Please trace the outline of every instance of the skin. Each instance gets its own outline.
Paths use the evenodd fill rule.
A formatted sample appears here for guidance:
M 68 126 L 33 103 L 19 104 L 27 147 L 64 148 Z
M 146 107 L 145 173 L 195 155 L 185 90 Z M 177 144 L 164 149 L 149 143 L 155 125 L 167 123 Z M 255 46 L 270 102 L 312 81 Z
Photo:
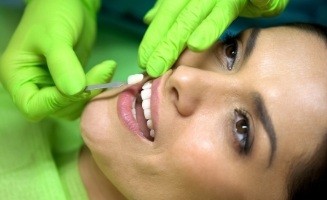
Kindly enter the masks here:
M 227 69 L 226 64 L 231 58 L 226 56 L 226 45 L 218 43 L 205 52 L 197 53 L 185 50 L 173 68 L 160 78 L 158 109 L 159 116 L 155 128 L 156 135 L 153 143 L 130 132 L 117 117 L 117 97 L 108 91 L 101 94 L 88 104 L 81 118 L 82 135 L 89 150 L 85 149 L 81 152 L 80 168 L 82 177 L 91 198 L 97 195 L 97 199 L 105 196 L 117 199 L 189 199 L 285 199 L 287 195 L 286 187 L 287 179 L 291 166 L 312 156 L 326 129 L 327 70 L 326 49 L 325 43 L 314 34 L 293 28 L 283 27 L 260 29 L 251 54 L 245 59 L 245 53 L 252 30 L 246 30 L 238 40 L 238 54 L 232 70 Z M 239 141 L 235 136 L 235 124 L 239 119 L 235 114 L 235 109 L 241 109 L 246 111 L 253 140 L 250 150 L 246 153 L 240 150 Z M 275 132 L 276 146 L 272 147 L 267 131 L 270 127 L 261 123 L 260 116 L 256 114 L 258 107 L 253 104 L 254 93 L 261 98 L 265 105 L 264 111 L 270 114 L 265 119 L 272 123 L 270 132 Z

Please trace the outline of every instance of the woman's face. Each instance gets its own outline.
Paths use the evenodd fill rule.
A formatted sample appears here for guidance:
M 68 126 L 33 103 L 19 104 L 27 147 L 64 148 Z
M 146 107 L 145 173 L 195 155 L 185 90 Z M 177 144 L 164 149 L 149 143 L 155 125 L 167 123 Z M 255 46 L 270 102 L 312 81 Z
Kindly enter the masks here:
M 302 160 L 310 157 L 319 143 L 326 128 L 327 94 L 326 46 L 322 40 L 313 34 L 293 28 L 281 27 L 277 28 L 247 30 L 235 38 L 228 39 L 223 43 L 217 43 L 205 52 L 197 53 L 187 50 L 181 55 L 174 68 L 153 82 L 149 94 L 150 110 L 153 130 L 155 135 L 152 142 L 144 117 L 139 94 L 142 83 L 116 96 L 112 95 L 113 91 L 104 92 L 89 103 L 83 114 L 81 124 L 84 139 L 99 167 L 110 181 L 128 198 L 134 199 L 280 199 L 286 196 L 286 180 L 290 167 Z M 139 120 L 134 120 L 132 109 L 133 100 L 136 99 L 136 115 Z M 143 137 L 141 132 L 148 136 Z

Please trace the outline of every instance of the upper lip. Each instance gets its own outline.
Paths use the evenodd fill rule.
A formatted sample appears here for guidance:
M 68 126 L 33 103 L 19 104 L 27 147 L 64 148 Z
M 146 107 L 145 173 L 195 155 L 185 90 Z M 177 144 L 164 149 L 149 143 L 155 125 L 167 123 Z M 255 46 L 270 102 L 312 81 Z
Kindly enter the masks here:
M 162 104 L 161 105 L 161 101 L 163 97 L 164 88 L 166 84 L 168 79 L 171 75 L 173 71 L 172 70 L 168 70 L 164 75 L 153 80 L 152 84 L 151 105 L 151 110 L 153 126 L 153 130 L 155 131 L 155 141 L 157 137 L 158 139 L 158 132 L 159 114 L 159 108 Z

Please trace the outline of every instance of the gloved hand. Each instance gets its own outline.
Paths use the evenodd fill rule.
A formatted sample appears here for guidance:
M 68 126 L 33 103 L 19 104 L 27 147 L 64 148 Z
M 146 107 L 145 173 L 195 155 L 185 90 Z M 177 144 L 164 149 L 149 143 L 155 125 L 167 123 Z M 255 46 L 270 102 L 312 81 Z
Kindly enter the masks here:
M 89 94 L 84 94 L 83 91 L 87 82 L 100 83 L 106 81 L 112 74 L 114 67 L 112 62 L 94 70 L 97 72 L 90 72 L 89 77 L 85 75 L 83 68 L 95 39 L 96 31 L 96 13 L 99 6 L 100 0 L 29 0 L 21 20 L 0 60 L 0 79 L 2 83 L 12 96 L 14 102 L 27 117 L 33 120 L 39 120 L 46 116 L 51 115 L 63 110 L 75 102 L 84 102 L 93 95 Z M 76 116 L 76 109 L 68 113 L 66 117 Z M 94 77 L 93 73 L 97 73 L 98 78 Z
M 201 51 L 206 49 L 214 43 L 225 30 L 238 16 L 251 17 L 263 17 L 274 16 L 283 11 L 289 0 L 158 0 L 155 5 L 146 15 L 144 19 L 146 23 L 150 24 L 144 36 L 139 48 L 139 63 L 140 67 L 145 69 L 150 76 L 156 77 L 161 75 L 170 68 L 177 59 L 182 51 L 187 47 L 194 51 Z
M 100 90 L 94 90 L 89 93 L 85 93 L 81 95 L 74 98 L 72 97 L 68 98 L 60 93 L 58 91 L 54 86 L 47 92 L 52 94 L 51 100 L 55 100 L 52 105 L 52 110 L 56 110 L 52 115 L 60 118 L 64 118 L 72 120 L 78 118 L 83 110 L 86 103 L 101 92 Z M 86 84 L 89 85 L 97 84 L 106 83 L 110 82 L 116 68 L 116 63 L 112 60 L 107 60 L 93 67 L 86 75 Z M 45 108 L 44 109 L 40 108 L 39 109 L 41 112 L 50 108 L 48 104 L 44 104 Z M 42 99 L 41 94 L 38 99 L 34 99 L 37 101 Z
M 18 73 L 23 73 L 23 76 L 18 74 L 8 81 L 5 86 L 11 93 L 14 102 L 25 115 L 31 120 L 36 121 L 48 116 L 53 116 L 72 120 L 79 117 L 86 103 L 102 91 L 98 90 L 95 90 L 91 92 L 86 92 L 79 95 L 71 96 L 67 96 L 60 92 L 56 86 L 54 86 L 52 78 L 47 70 L 33 66 L 25 69 L 23 65 L 23 69 L 18 69 Z M 114 73 L 117 64 L 111 60 L 107 60 L 91 68 L 86 75 L 86 84 L 89 85 L 105 83 L 110 81 Z

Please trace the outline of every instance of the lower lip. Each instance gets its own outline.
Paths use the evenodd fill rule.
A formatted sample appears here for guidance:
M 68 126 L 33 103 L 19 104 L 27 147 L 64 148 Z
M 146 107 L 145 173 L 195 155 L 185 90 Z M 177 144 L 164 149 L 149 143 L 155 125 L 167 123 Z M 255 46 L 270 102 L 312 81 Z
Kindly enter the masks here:
M 133 102 L 138 94 L 140 89 L 135 85 L 131 86 L 122 92 L 118 97 L 118 102 L 117 107 L 118 111 L 118 115 L 120 119 L 127 128 L 128 129 L 132 132 L 144 138 L 140 130 L 139 126 L 137 122 L 134 118 L 132 112 L 132 106 Z
M 142 138 L 147 140 L 143 135 L 137 122 L 134 117 L 132 113 L 132 106 L 133 102 L 136 98 L 143 86 L 138 84 L 136 85 L 131 86 L 122 92 L 118 97 L 118 105 L 117 107 L 118 111 L 118 115 L 120 119 L 123 123 L 126 128 L 135 134 L 141 137 Z M 158 115 L 158 109 L 159 99 L 158 88 L 160 84 L 161 78 L 162 77 L 155 79 L 154 79 L 152 83 L 151 94 L 152 92 L 151 99 L 151 112 L 153 124 L 154 127 L 157 127 Z

